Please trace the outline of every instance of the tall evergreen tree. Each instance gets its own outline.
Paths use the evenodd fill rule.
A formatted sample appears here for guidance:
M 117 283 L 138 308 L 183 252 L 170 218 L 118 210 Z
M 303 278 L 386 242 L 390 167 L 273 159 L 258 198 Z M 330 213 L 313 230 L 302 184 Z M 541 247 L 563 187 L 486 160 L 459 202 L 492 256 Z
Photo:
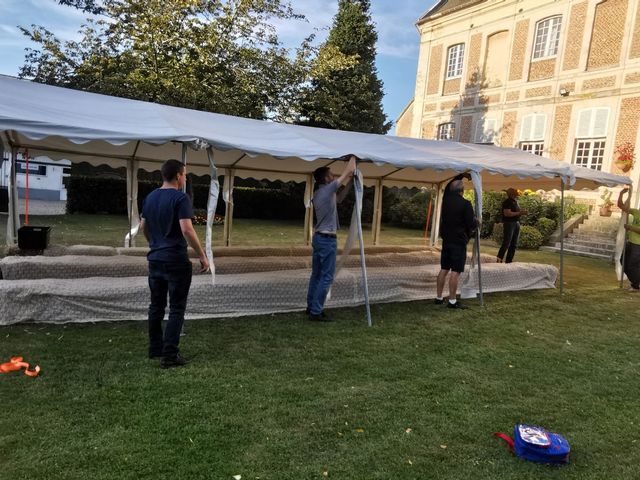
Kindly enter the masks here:
M 356 59 L 349 68 L 338 68 L 313 79 L 302 106 L 300 123 L 311 126 L 362 132 L 384 134 L 392 127 L 382 109 L 383 84 L 378 75 L 375 63 L 377 35 L 370 13 L 370 0 L 339 0 L 339 9 L 326 42 L 321 48 L 321 52 L 339 51 L 342 55 Z

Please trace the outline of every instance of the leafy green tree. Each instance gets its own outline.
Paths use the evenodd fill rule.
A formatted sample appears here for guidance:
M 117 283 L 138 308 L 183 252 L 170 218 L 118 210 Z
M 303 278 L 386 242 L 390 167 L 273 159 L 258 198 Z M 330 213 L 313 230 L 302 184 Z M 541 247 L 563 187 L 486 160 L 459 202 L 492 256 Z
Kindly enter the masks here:
M 301 111 L 300 123 L 312 126 L 380 134 L 387 133 L 391 126 L 382 110 L 383 85 L 378 76 L 375 64 L 377 34 L 369 12 L 370 8 L 370 0 L 339 0 L 339 9 L 327 40 L 320 50 L 319 58 L 330 57 L 337 53 L 354 60 L 350 68 L 340 67 L 313 78 L 310 86 L 307 90 Z
M 304 19 L 285 0 L 57 0 L 62 4 L 101 15 L 82 26 L 82 40 L 62 42 L 52 32 L 41 26 L 22 28 L 22 32 L 38 44 L 39 48 L 28 50 L 20 76 L 40 82 L 95 92 L 196 109 L 254 118 L 291 119 L 299 103 L 301 89 L 312 73 L 339 69 L 340 64 L 348 61 L 342 55 L 317 61 L 312 35 L 304 41 L 294 54 L 281 45 L 272 21 Z

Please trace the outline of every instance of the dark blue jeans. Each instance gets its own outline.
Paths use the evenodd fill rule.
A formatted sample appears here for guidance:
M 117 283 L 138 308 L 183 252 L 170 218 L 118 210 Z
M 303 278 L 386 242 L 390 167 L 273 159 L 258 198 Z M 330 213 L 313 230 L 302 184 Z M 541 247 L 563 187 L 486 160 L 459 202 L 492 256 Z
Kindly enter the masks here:
M 519 238 L 520 228 L 519 222 L 503 222 L 503 231 L 504 235 L 502 244 L 497 255 L 498 258 L 503 259 L 505 263 L 511 263 L 515 254 Z M 506 251 L 506 259 L 504 257 Z
M 191 263 L 169 263 L 149 261 L 149 274 L 148 279 L 151 296 L 148 315 L 149 347 L 149 355 L 161 355 L 165 357 L 173 357 L 179 352 L 178 348 L 192 276 L 192 268 Z M 167 293 L 169 297 L 169 318 L 163 335 L 162 324 L 167 303 Z
M 337 238 L 333 238 L 325 237 L 315 234 L 312 243 L 313 248 L 312 267 L 312 271 L 309 283 L 307 299 L 307 307 L 312 315 L 318 315 L 322 313 L 327 294 L 332 284 L 336 265 Z

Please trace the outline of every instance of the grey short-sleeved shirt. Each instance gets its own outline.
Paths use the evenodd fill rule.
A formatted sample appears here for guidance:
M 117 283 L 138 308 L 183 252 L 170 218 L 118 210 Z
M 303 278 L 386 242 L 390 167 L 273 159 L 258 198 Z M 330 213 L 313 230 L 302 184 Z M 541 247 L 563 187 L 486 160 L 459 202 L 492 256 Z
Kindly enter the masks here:
M 339 180 L 335 180 L 328 184 L 319 186 L 313 196 L 313 203 L 316 215 L 316 221 L 315 232 L 337 232 L 339 228 L 337 209 L 336 193 L 340 186 Z

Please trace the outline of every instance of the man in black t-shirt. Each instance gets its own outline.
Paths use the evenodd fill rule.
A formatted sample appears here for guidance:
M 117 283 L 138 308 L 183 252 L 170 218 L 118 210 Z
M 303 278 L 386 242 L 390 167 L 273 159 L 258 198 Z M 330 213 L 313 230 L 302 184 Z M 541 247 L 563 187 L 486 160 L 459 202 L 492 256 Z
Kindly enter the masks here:
M 471 203 L 463 198 L 464 186 L 462 177 L 469 178 L 466 174 L 455 178 L 446 188 L 442 206 L 441 219 L 441 234 L 443 241 L 441 256 L 441 269 L 437 278 L 437 295 L 435 304 L 444 304 L 443 291 L 448 276 L 449 278 L 449 295 L 447 307 L 460 309 L 465 308 L 457 298 L 457 289 L 459 277 L 464 270 L 466 259 L 466 246 L 477 224 Z
M 503 241 L 498 253 L 497 258 L 498 263 L 511 263 L 515 254 L 519 237 L 520 229 L 519 218 L 527 214 L 527 210 L 521 210 L 517 201 L 519 194 L 516 189 L 510 188 L 506 190 L 508 198 L 502 203 L 503 233 Z

